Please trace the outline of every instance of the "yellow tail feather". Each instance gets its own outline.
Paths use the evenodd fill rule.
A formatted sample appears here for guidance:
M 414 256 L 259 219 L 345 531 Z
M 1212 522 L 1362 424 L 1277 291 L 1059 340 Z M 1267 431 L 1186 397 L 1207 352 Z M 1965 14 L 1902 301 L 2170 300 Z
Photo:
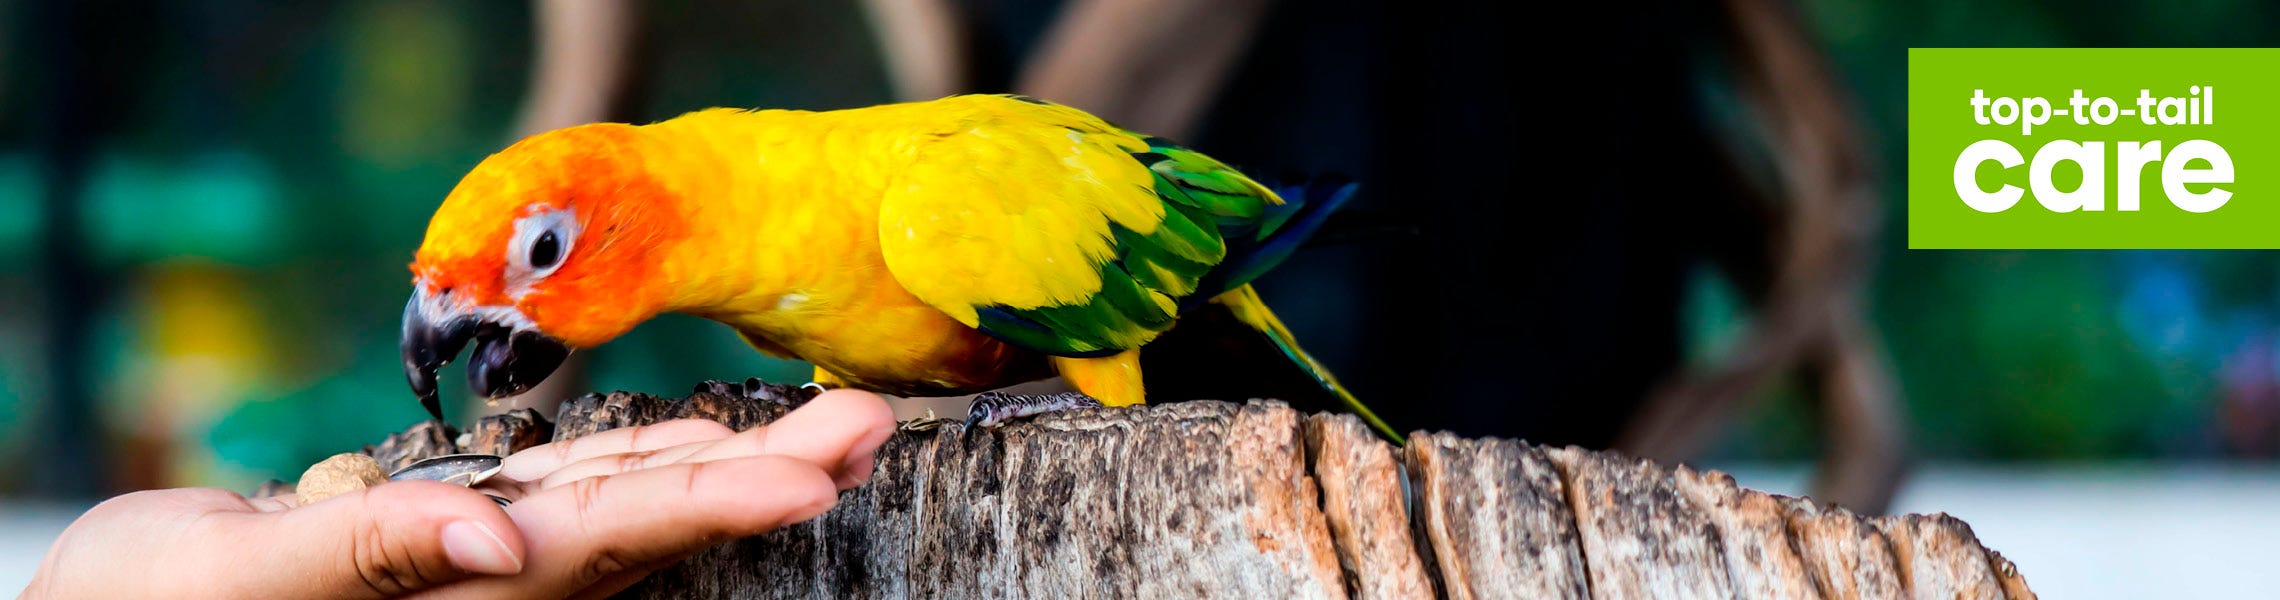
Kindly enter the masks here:
M 1246 284 L 1215 297 L 1212 301 L 1227 306 L 1239 321 L 1269 337 L 1285 355 L 1295 362 L 1328 391 L 1375 429 L 1398 444 L 1406 444 L 1405 438 L 1384 422 L 1339 383 L 1326 367 L 1302 350 L 1289 330 L 1269 309 L 1253 288 Z

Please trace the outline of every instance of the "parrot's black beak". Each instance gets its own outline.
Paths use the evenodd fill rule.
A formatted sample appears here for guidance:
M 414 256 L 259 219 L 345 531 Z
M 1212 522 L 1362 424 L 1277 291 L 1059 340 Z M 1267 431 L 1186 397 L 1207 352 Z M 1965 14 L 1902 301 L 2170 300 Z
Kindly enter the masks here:
M 471 339 L 477 344 L 467 370 L 469 384 L 476 393 L 494 399 L 523 393 L 552 374 L 568 356 L 571 349 L 563 342 L 533 330 L 517 328 L 497 321 L 528 322 L 519 318 L 486 319 L 486 310 L 475 310 L 473 314 L 456 314 L 462 311 L 441 308 L 422 293 L 415 293 L 405 308 L 400 345 L 407 381 L 429 414 L 439 421 L 444 420 L 438 387 L 438 370 L 452 361 Z
M 487 398 L 498 398 L 522 393 L 544 380 L 564 362 L 570 351 L 564 343 L 545 335 L 528 331 L 510 331 L 502 327 L 485 325 L 478 330 L 478 340 L 467 370 L 470 387 Z
M 450 362 L 476 333 L 477 323 L 474 318 L 463 316 L 450 318 L 443 323 L 431 323 L 421 311 L 421 297 L 416 294 L 407 304 L 403 318 L 400 345 L 406 375 L 411 388 L 428 412 L 437 420 L 443 420 L 437 383 L 439 369 Z

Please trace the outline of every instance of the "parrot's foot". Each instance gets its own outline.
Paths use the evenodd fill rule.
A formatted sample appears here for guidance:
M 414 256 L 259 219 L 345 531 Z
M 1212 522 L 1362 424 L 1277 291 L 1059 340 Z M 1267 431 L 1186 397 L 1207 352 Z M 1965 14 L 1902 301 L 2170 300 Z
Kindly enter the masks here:
M 1050 413 L 1104 406 L 1100 401 L 1086 394 L 1075 392 L 1048 394 L 1007 394 L 1000 392 L 989 392 L 978 395 L 969 405 L 966 426 L 969 433 L 978 428 L 992 426 L 1015 419 Z
M 725 396 L 775 403 L 794 410 L 819 394 L 820 390 L 800 386 L 766 383 L 757 378 L 748 378 L 740 383 L 718 380 L 708 380 L 695 385 L 694 393 L 710 393 Z

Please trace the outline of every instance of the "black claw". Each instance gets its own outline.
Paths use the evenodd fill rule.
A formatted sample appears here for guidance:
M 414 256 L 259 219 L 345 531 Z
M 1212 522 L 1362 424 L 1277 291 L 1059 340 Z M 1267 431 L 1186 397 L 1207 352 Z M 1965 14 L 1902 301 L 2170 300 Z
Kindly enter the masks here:
M 1002 398 L 1007 396 L 1000 392 L 987 392 L 976 396 L 968 405 L 968 414 L 963 423 L 962 438 L 971 439 L 975 432 L 985 425 L 988 416 L 994 413 Z
M 732 397 L 741 397 L 740 391 L 736 390 L 727 382 L 719 380 L 706 380 L 698 383 L 693 388 L 692 393 L 699 394 L 711 394 Z

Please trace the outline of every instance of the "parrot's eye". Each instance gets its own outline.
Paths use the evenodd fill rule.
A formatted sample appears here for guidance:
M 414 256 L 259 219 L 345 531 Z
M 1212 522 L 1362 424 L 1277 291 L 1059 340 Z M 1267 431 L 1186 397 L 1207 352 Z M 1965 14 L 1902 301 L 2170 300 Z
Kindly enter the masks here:
M 519 295 L 560 267 L 572 253 L 581 226 L 570 208 L 549 208 L 518 218 L 514 223 L 513 237 L 507 247 L 508 268 L 506 275 L 511 294 Z
M 535 269 L 543 269 L 554 266 L 560 257 L 560 245 L 558 237 L 553 231 L 549 230 L 541 233 L 531 246 L 529 257 L 529 263 Z

